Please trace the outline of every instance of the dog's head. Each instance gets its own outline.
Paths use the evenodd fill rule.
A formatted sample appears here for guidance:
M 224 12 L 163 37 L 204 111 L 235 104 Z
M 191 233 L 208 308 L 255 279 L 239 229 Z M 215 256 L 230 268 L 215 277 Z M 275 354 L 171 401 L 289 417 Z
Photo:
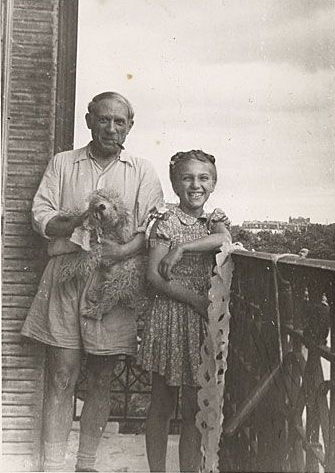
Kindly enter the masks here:
M 91 194 L 89 200 L 89 211 L 91 219 L 93 219 L 97 225 L 104 226 L 108 226 L 112 228 L 122 227 L 128 223 L 129 219 L 129 214 L 120 196 L 114 190 L 108 189 L 99 189 Z

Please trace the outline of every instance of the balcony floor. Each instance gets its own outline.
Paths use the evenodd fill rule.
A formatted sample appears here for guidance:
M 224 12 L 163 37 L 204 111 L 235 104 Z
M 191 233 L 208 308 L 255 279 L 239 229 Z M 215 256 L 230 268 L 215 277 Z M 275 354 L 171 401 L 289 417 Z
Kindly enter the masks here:
M 121 434 L 117 433 L 117 424 L 113 423 L 109 423 L 104 434 L 99 447 L 96 468 L 101 472 L 149 472 L 145 449 L 145 440 L 144 435 L 128 434 Z M 79 438 L 79 422 L 74 422 L 70 436 L 66 462 L 66 471 L 74 471 L 75 462 Z M 167 467 L 167 472 L 178 472 L 178 447 L 179 435 L 169 435 Z

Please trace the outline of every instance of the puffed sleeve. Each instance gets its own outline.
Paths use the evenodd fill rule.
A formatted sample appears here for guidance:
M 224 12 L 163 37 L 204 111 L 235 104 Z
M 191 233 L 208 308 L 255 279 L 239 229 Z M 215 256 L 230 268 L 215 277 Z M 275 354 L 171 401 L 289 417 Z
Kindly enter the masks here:
M 173 234 L 173 220 L 171 212 L 168 210 L 162 213 L 158 214 L 153 217 L 152 224 L 150 229 L 149 242 L 149 247 L 159 244 L 170 247 Z
M 215 225 L 221 223 L 223 223 L 228 230 L 229 230 L 230 226 L 230 221 L 226 214 L 222 209 L 218 208 L 216 208 L 209 217 L 208 226 L 210 233 L 215 233 Z

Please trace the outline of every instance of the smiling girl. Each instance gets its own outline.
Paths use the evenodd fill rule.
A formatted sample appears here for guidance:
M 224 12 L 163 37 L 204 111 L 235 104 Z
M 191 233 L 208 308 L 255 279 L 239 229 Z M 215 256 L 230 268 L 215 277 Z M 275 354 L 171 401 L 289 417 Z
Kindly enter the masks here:
M 216 209 L 211 215 L 204 213 L 204 205 L 215 188 L 217 177 L 214 157 L 199 150 L 178 153 L 170 159 L 170 178 L 173 188 L 179 199 L 179 205 L 171 208 L 163 214 L 157 214 L 150 234 L 148 280 L 156 290 L 156 294 L 152 311 L 145 325 L 139 357 L 139 363 L 143 369 L 152 372 L 152 398 L 147 420 L 146 443 L 149 466 L 152 472 L 165 471 L 169 423 L 174 413 L 178 397 L 178 388 L 181 388 L 181 403 L 182 425 L 179 448 L 180 472 L 195 472 L 199 470 L 201 457 L 200 450 L 200 434 L 195 425 L 195 418 L 197 411 L 197 373 L 200 362 L 200 350 L 206 330 L 208 299 L 207 293 L 213 264 L 213 256 L 226 240 L 230 241 L 230 235 L 226 227 L 228 220 L 223 211 Z

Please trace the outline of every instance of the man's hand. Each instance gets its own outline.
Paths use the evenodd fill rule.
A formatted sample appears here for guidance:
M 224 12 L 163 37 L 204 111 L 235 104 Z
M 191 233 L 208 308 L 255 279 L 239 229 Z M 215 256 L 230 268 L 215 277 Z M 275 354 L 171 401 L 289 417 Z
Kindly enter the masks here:
M 47 236 L 52 237 L 70 237 L 75 229 L 76 228 L 82 225 L 85 220 L 88 216 L 88 211 L 86 211 L 80 215 L 76 216 L 64 215 L 58 215 L 52 218 L 47 224 L 45 232 Z
M 81 226 L 84 222 L 90 215 L 90 214 L 89 210 L 87 210 L 79 216 L 73 217 L 74 221 L 74 224 L 75 228 Z
M 124 249 L 124 245 L 120 244 L 117 243 L 111 240 L 106 238 L 102 238 L 101 240 L 102 244 L 102 258 L 110 263 L 115 262 L 121 261 L 125 259 Z
M 161 276 L 165 279 L 170 281 L 173 277 L 171 273 L 171 272 L 173 268 L 181 259 L 183 254 L 183 249 L 179 246 L 169 251 L 161 260 L 158 266 L 158 271 Z

